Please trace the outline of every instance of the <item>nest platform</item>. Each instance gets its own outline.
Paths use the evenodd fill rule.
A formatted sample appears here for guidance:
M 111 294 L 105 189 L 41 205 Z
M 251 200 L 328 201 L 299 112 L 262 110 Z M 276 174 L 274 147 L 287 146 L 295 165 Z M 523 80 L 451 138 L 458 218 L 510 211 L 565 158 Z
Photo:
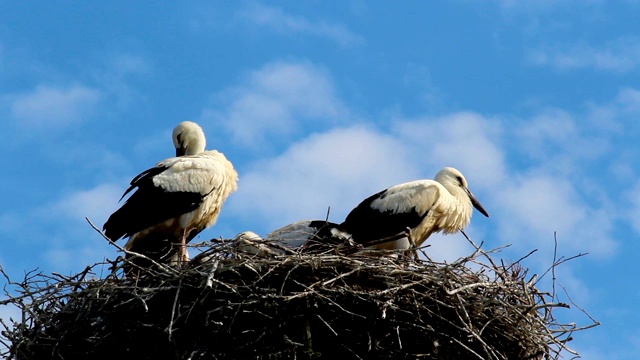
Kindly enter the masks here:
M 221 240 L 209 242 L 206 250 L 181 269 L 160 265 L 136 277 L 124 277 L 122 269 L 129 264 L 123 259 L 92 265 L 73 277 L 56 274 L 29 273 L 22 282 L 9 281 L 8 298 L 0 304 L 18 306 L 23 317 L 3 326 L 2 340 L 8 349 L 4 355 L 11 359 L 77 359 L 100 358 L 139 359 L 512 359 L 553 359 L 576 354 L 565 345 L 576 330 L 576 325 L 558 323 L 554 311 L 569 305 L 555 302 L 551 295 L 538 289 L 535 280 L 518 264 L 498 265 L 481 249 L 450 264 L 396 257 L 381 257 L 362 252 L 346 255 L 331 253 L 309 255 L 297 253 L 259 257 L 241 251 Z

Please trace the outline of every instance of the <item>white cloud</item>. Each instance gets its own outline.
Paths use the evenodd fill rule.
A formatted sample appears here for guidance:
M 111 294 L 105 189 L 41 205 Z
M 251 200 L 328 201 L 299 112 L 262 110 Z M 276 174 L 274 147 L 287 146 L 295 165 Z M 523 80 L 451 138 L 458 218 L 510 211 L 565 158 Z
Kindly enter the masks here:
M 137 141 L 131 148 L 130 153 L 143 157 L 148 157 L 157 161 L 173 156 L 175 156 L 175 149 L 172 140 L 172 128 L 166 127 L 168 128 L 161 129 L 149 130 L 146 135 Z M 137 169 L 141 171 L 145 169 Z M 153 164 L 146 164 L 149 166 Z
M 1 104 L 14 119 L 16 124 L 31 130 L 49 130 L 66 127 L 74 124 L 78 124 L 97 115 L 104 116 L 104 113 L 115 108 L 122 109 L 134 102 L 139 104 L 146 99 L 130 85 L 131 76 L 137 76 L 146 75 L 152 72 L 152 67 L 146 59 L 134 54 L 121 53 L 110 56 L 105 56 L 98 66 L 91 66 L 82 70 L 90 74 L 90 85 L 75 76 L 69 76 L 62 73 L 57 69 L 42 65 L 36 64 L 34 68 L 44 67 L 40 74 L 42 78 L 70 78 L 66 85 L 42 81 L 31 89 L 19 92 L 0 94 Z M 98 106 L 108 103 L 109 107 L 100 107 L 101 113 L 97 111 Z
M 343 25 L 324 21 L 312 21 L 300 16 L 296 16 L 285 13 L 281 9 L 258 4 L 253 4 L 242 11 L 240 15 L 256 25 L 267 27 L 283 33 L 294 33 L 314 36 L 327 38 L 343 46 L 349 46 L 358 45 L 364 43 L 364 39 L 360 36 L 352 32 Z
M 438 262 L 452 262 L 458 259 L 472 254 L 475 249 L 464 237 L 462 234 L 445 235 L 440 233 L 432 236 L 424 243 L 429 246 L 423 250 L 431 260 Z M 469 233 L 467 228 L 466 232 L 475 242 L 475 236 Z M 478 245 L 481 242 L 477 241 Z
M 81 121 L 92 112 L 102 96 L 99 90 L 77 84 L 67 87 L 58 87 L 47 85 L 39 85 L 30 93 L 9 96 L 11 112 L 13 116 L 25 126 L 31 128 L 52 128 L 64 126 Z
M 106 220 L 111 213 L 117 206 L 124 189 L 113 184 L 101 184 L 89 190 L 82 190 L 72 193 L 52 204 L 45 207 L 43 211 L 58 218 L 62 215 L 66 217 L 84 222 L 84 218 L 88 217 L 94 221 Z
M 551 143 L 556 144 L 565 142 L 576 136 L 577 130 L 576 125 L 571 115 L 566 112 L 559 109 L 548 109 L 536 115 L 529 121 L 522 124 L 516 130 L 518 135 L 528 144 L 530 149 L 543 149 Z
M 604 209 L 592 208 L 577 192 L 574 184 L 562 177 L 555 176 L 551 174 L 539 176 L 525 174 L 511 179 L 511 183 L 498 191 L 495 195 L 500 204 L 500 214 L 497 219 L 501 237 L 504 241 L 515 245 L 517 249 L 532 247 L 540 249 L 545 256 L 549 255 L 553 248 L 553 236 L 556 231 L 560 244 L 569 252 L 587 252 L 597 257 L 609 257 L 617 251 L 617 242 L 611 238 L 611 231 L 616 216 Z
M 21 310 L 16 307 L 17 306 L 9 305 L 2 305 L 4 306 L 0 306 L 0 318 L 4 320 L 7 325 L 10 324 L 9 319 L 12 319 L 20 323 L 22 315 Z
M 399 182 L 409 180 L 416 175 L 407 158 L 403 144 L 394 138 L 366 128 L 353 127 L 342 129 L 335 129 L 326 133 L 313 135 L 293 145 L 282 155 L 254 163 L 249 170 L 241 174 L 239 189 L 225 209 L 246 221 L 252 221 L 246 225 L 251 228 L 254 223 L 266 224 L 267 228 L 253 230 L 263 232 L 267 232 L 295 221 L 305 219 L 324 219 L 328 207 L 332 208 L 330 220 L 340 222 L 353 207 L 366 196 Z
M 516 121 L 517 126 L 513 126 L 513 136 L 517 140 L 511 150 L 525 155 L 534 164 L 543 164 L 547 167 L 546 171 L 551 171 L 565 175 L 569 173 L 579 171 L 582 166 L 581 160 L 591 160 L 601 157 L 610 151 L 611 147 L 602 127 L 596 123 L 582 120 L 579 124 L 572 114 L 562 110 L 552 108 L 543 110 L 529 118 Z M 596 127 L 598 131 L 594 131 Z
M 106 183 L 87 190 L 77 190 L 41 206 L 29 209 L 18 214 L 10 211 L 0 214 L 0 229 L 7 234 L 12 234 L 18 231 L 25 234 L 23 246 L 36 246 L 42 250 L 38 255 L 43 256 L 47 263 L 38 265 L 44 267 L 56 265 L 67 270 L 71 264 L 79 268 L 87 265 L 89 260 L 101 260 L 107 252 L 108 246 L 106 241 L 89 226 L 85 219 L 87 216 L 99 229 L 113 211 L 118 208 L 118 203 L 125 186 Z M 55 259 L 54 254 L 68 254 L 65 260 L 73 256 L 74 262 L 70 263 L 63 259 Z M 93 254 L 91 257 L 81 257 L 79 253 Z
M 5 68 L 5 59 L 6 55 L 5 54 L 5 50 L 3 45 L 0 41 L 0 74 L 2 74 L 4 72 Z
M 18 231 L 24 224 L 24 222 L 20 216 L 14 213 L 0 213 L 0 233 L 4 233 L 8 235 L 12 234 L 14 231 Z
M 102 66 L 93 70 L 93 75 L 96 81 L 104 91 L 108 95 L 115 100 L 116 105 L 121 109 L 125 108 L 134 103 L 138 105 L 146 100 L 145 95 L 134 88 L 131 84 L 131 79 L 137 77 L 142 77 L 147 76 L 153 73 L 153 67 L 147 59 L 137 54 L 125 53 L 119 53 L 106 58 L 106 63 Z
M 128 53 L 120 53 L 114 56 L 113 56 L 110 62 L 110 66 L 114 73 L 119 75 L 134 74 L 148 74 L 151 72 L 152 68 L 146 59 L 139 55 L 132 54 Z
M 637 124 L 640 117 L 640 90 L 629 87 L 625 87 L 620 89 L 614 99 L 608 102 L 602 103 L 591 103 L 587 104 L 586 118 L 589 124 L 588 128 L 599 134 L 610 136 L 618 136 L 637 132 L 639 128 Z
M 633 88 L 626 87 L 620 90 L 615 100 L 615 104 L 620 112 L 624 114 L 640 114 L 640 90 Z
M 266 145 L 266 139 L 281 141 L 299 133 L 303 128 L 308 130 L 318 126 L 326 128 L 337 123 L 347 116 L 347 109 L 336 96 L 333 83 L 325 70 L 308 63 L 295 63 L 275 62 L 249 74 L 244 84 L 223 92 L 219 97 L 220 101 L 229 104 L 225 112 L 219 112 L 208 109 L 203 110 L 202 122 L 220 124 L 241 144 L 257 148 Z
M 0 305 L 0 317 L 3 321 L 10 329 L 14 327 L 11 325 L 15 322 L 19 324 L 22 323 L 22 311 L 16 306 L 12 304 L 8 304 L 6 305 Z M 0 342 L 0 353 L 4 353 L 8 349 Z M 0 334 L 0 337 L 2 337 L 3 341 L 7 338 Z M 0 326 L 3 332 L 5 327 Z
M 624 194 L 625 199 L 626 198 L 630 205 L 626 217 L 635 231 L 640 234 L 640 218 L 635 215 L 640 214 L 640 182 L 635 182 L 634 186 Z
M 495 0 L 494 2 L 498 4 L 503 9 L 510 14 L 514 13 L 519 14 L 533 15 L 554 12 L 561 10 L 570 11 L 575 11 L 576 8 L 588 8 L 590 7 L 598 10 L 600 5 L 606 3 L 602 0 Z
M 284 153 L 274 158 L 256 162 L 248 171 L 242 172 L 238 191 L 224 209 L 233 216 L 242 218 L 246 225 L 246 229 L 264 233 L 298 220 L 324 218 L 327 207 L 331 206 L 330 221 L 341 222 L 352 208 L 369 195 L 396 184 L 421 178 L 432 178 L 442 166 L 457 166 L 465 171 L 472 184 L 486 194 L 488 189 L 496 189 L 498 185 L 488 183 L 498 180 L 504 175 L 503 152 L 498 146 L 500 130 L 491 120 L 472 113 L 459 113 L 439 118 L 396 121 L 390 133 L 378 129 L 358 127 L 338 128 L 311 136 L 291 145 Z M 428 242 L 433 246 L 426 250 L 437 261 L 452 261 L 469 253 L 470 246 L 461 235 L 448 236 L 435 236 Z M 265 228 L 256 228 L 254 224 L 261 224 Z
M 373 128 L 353 128 L 335 129 L 314 135 L 292 145 L 280 156 L 255 163 L 250 170 L 241 174 L 240 188 L 226 210 L 253 223 L 264 223 L 267 228 L 253 230 L 266 232 L 296 220 L 322 218 L 328 205 L 332 207 L 331 221 L 340 222 L 358 202 L 375 192 L 394 184 L 419 178 L 432 178 L 442 166 L 456 166 L 465 173 L 473 190 L 492 216 L 479 224 L 491 223 L 496 231 L 488 246 L 515 244 L 514 251 L 520 253 L 538 247 L 545 256 L 552 252 L 554 231 L 568 252 L 589 252 L 600 258 L 608 258 L 617 251 L 617 243 L 611 236 L 614 221 L 619 216 L 610 207 L 605 194 L 584 189 L 595 186 L 588 178 L 583 179 L 586 170 L 582 162 L 602 156 L 601 152 L 586 158 L 570 149 L 583 136 L 577 129 L 572 117 L 563 112 L 544 111 L 529 120 L 526 135 L 506 125 L 514 119 L 489 118 L 473 113 L 455 113 L 440 117 L 395 120 L 389 133 Z M 508 145 L 525 152 L 537 147 L 546 147 L 563 154 L 571 171 L 560 171 L 553 155 L 537 156 L 518 170 L 507 162 L 505 138 L 516 139 Z M 458 244 L 444 242 L 445 249 L 432 248 L 444 257 L 460 253 Z M 599 200 L 584 198 L 587 192 L 593 197 L 605 197 Z
M 527 55 L 527 60 L 530 64 L 538 66 L 549 66 L 561 70 L 592 69 L 621 73 L 625 73 L 635 71 L 640 64 L 640 38 L 636 37 L 628 36 L 607 43 L 599 47 L 584 43 L 569 45 L 563 45 L 555 48 L 543 47 L 536 49 L 532 49 Z
M 538 177 L 528 176 L 512 179 L 512 185 L 502 190 L 499 194 L 501 203 L 504 207 L 503 212 L 511 214 L 511 220 L 515 219 L 518 221 L 510 221 L 508 225 L 518 227 L 507 236 L 516 239 L 523 228 L 532 229 L 535 233 L 552 235 L 555 230 L 562 234 L 567 234 L 572 229 L 576 227 L 580 220 L 584 218 L 585 212 L 584 208 L 575 205 L 577 196 L 570 183 L 547 176 Z
M 47 262 L 52 269 L 71 269 L 72 274 L 82 270 L 87 266 L 104 262 L 106 258 L 114 259 L 118 256 L 113 247 L 109 247 L 106 241 L 102 240 L 96 233 L 96 236 L 83 244 L 76 243 L 72 244 L 60 242 L 55 246 L 47 249 L 41 254 L 43 260 Z M 100 265 L 93 269 L 97 272 L 107 272 L 108 265 Z M 103 275 L 98 273 L 97 276 Z
M 589 203 L 579 188 L 590 184 L 588 180 L 581 179 L 585 170 L 583 160 L 597 158 L 596 154 L 589 157 L 574 149 L 575 144 L 581 144 L 580 149 L 585 148 L 585 138 L 577 129 L 571 116 L 562 111 L 545 111 L 527 120 L 526 125 L 509 126 L 513 119 L 488 118 L 472 113 L 456 113 L 436 118 L 425 118 L 418 120 L 401 120 L 396 122 L 397 140 L 410 145 L 408 153 L 420 154 L 419 159 L 412 159 L 413 164 L 434 168 L 445 166 L 456 166 L 464 172 L 472 189 L 492 216 L 488 221 L 498 230 L 499 238 L 490 239 L 492 245 L 515 244 L 514 250 L 519 252 L 539 248 L 547 255 L 553 247 L 553 232 L 558 231 L 560 241 L 566 242 L 568 251 L 586 251 L 605 258 L 615 253 L 618 244 L 611 238 L 610 233 L 617 215 L 609 212 L 605 205 Z M 519 152 L 541 152 L 528 164 L 519 164 L 520 171 L 508 163 L 505 154 L 515 150 Z M 558 156 L 568 158 L 563 160 L 572 171 L 558 169 Z M 592 151 L 599 155 L 603 154 L 602 149 L 595 150 L 586 145 L 586 152 Z M 519 131 L 521 126 L 525 127 L 527 131 Z M 505 139 L 516 139 L 507 143 Z
M 394 131 L 402 142 L 410 145 L 412 154 L 418 155 L 412 161 L 416 162 L 416 166 L 431 169 L 432 173 L 421 174 L 431 179 L 442 167 L 449 166 L 457 168 L 465 174 L 472 188 L 476 186 L 484 187 L 501 182 L 505 174 L 504 153 L 500 146 L 502 130 L 499 120 L 486 118 L 474 113 L 465 112 L 451 114 L 436 118 L 426 118 L 395 121 Z

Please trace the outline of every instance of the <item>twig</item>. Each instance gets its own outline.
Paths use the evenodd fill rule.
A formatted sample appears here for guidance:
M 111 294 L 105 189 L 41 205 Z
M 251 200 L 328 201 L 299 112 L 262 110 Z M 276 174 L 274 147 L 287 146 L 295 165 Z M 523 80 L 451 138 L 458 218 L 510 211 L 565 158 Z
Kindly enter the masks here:
M 116 247 L 119 250 L 123 252 L 128 255 L 142 258 L 149 261 L 154 265 L 166 272 L 170 272 L 178 275 L 178 271 L 166 265 L 161 264 L 150 258 L 142 254 L 128 250 L 122 247 L 110 239 L 100 230 L 93 223 L 88 217 L 85 217 L 86 220 L 95 231 L 97 232 L 112 245 Z

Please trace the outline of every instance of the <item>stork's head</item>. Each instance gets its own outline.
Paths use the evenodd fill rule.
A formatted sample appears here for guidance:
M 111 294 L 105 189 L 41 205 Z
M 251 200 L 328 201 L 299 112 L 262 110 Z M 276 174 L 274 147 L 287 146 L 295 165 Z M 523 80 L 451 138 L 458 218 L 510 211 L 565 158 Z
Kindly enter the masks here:
M 442 184 L 453 196 L 466 196 L 473 206 L 481 213 L 485 216 L 489 217 L 488 213 L 469 189 L 467 181 L 463 174 L 457 169 L 450 167 L 445 167 L 436 175 L 435 180 Z
M 203 130 L 197 123 L 190 121 L 183 121 L 174 128 L 173 133 L 173 140 L 176 151 L 176 156 L 191 155 L 199 154 L 205 150 L 206 144 L 206 139 Z

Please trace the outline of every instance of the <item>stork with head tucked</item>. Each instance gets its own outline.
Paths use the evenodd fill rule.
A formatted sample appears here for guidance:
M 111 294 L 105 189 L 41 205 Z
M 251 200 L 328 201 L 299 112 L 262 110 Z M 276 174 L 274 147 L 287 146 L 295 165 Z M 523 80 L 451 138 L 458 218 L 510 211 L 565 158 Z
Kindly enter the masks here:
M 265 239 L 251 231 L 246 231 L 237 235 L 232 241 L 235 247 L 243 252 L 262 257 L 266 257 L 286 254 L 288 249 L 302 253 L 315 253 L 319 251 L 326 250 L 332 246 L 347 242 L 352 237 L 340 229 L 339 225 L 325 220 L 301 220 L 285 226 L 273 231 L 267 235 Z
M 279 242 L 285 246 L 294 248 L 304 246 L 309 240 L 321 241 L 324 239 L 348 239 L 350 235 L 341 231 L 339 225 L 325 220 L 301 220 L 275 230 L 268 234 L 266 240 L 274 242 Z
M 146 170 L 135 177 L 121 199 L 129 193 L 134 191 L 122 206 L 109 217 L 103 228 L 107 237 L 114 241 L 124 237 L 130 238 L 124 248 L 145 255 L 154 260 L 167 261 L 178 252 L 179 260 L 186 261 L 186 244 L 204 229 L 215 224 L 219 215 L 222 205 L 229 195 L 237 189 L 238 176 L 232 165 L 223 154 L 215 150 L 205 151 L 206 139 L 200 126 L 193 122 L 186 121 L 179 124 L 173 131 L 173 139 L 178 157 L 169 158 L 160 162 L 156 166 Z M 175 248 L 175 243 L 179 243 L 179 249 Z
M 206 140 L 203 129 L 196 123 L 189 121 L 183 121 L 175 127 L 172 133 L 172 137 L 176 152 L 176 157 L 187 155 L 196 155 L 205 151 L 206 145 Z
M 345 232 L 341 229 L 339 224 L 333 223 L 326 220 L 301 220 L 285 226 L 272 232 L 267 236 L 266 240 L 290 248 L 299 248 L 302 253 L 314 253 L 326 251 L 331 246 L 346 243 L 351 239 L 351 235 Z
M 441 232 L 451 234 L 461 230 L 469 224 L 474 206 L 484 216 L 489 217 L 489 215 L 469 189 L 467 181 L 460 171 L 450 167 L 446 167 L 436 174 L 435 180 L 418 180 L 396 185 L 371 196 L 363 201 L 349 213 L 340 227 L 351 234 L 355 242 L 365 245 L 372 243 L 371 247 L 379 249 L 408 249 L 411 243 L 418 247 L 433 233 Z M 383 242 L 377 241 L 385 238 L 394 240 Z

